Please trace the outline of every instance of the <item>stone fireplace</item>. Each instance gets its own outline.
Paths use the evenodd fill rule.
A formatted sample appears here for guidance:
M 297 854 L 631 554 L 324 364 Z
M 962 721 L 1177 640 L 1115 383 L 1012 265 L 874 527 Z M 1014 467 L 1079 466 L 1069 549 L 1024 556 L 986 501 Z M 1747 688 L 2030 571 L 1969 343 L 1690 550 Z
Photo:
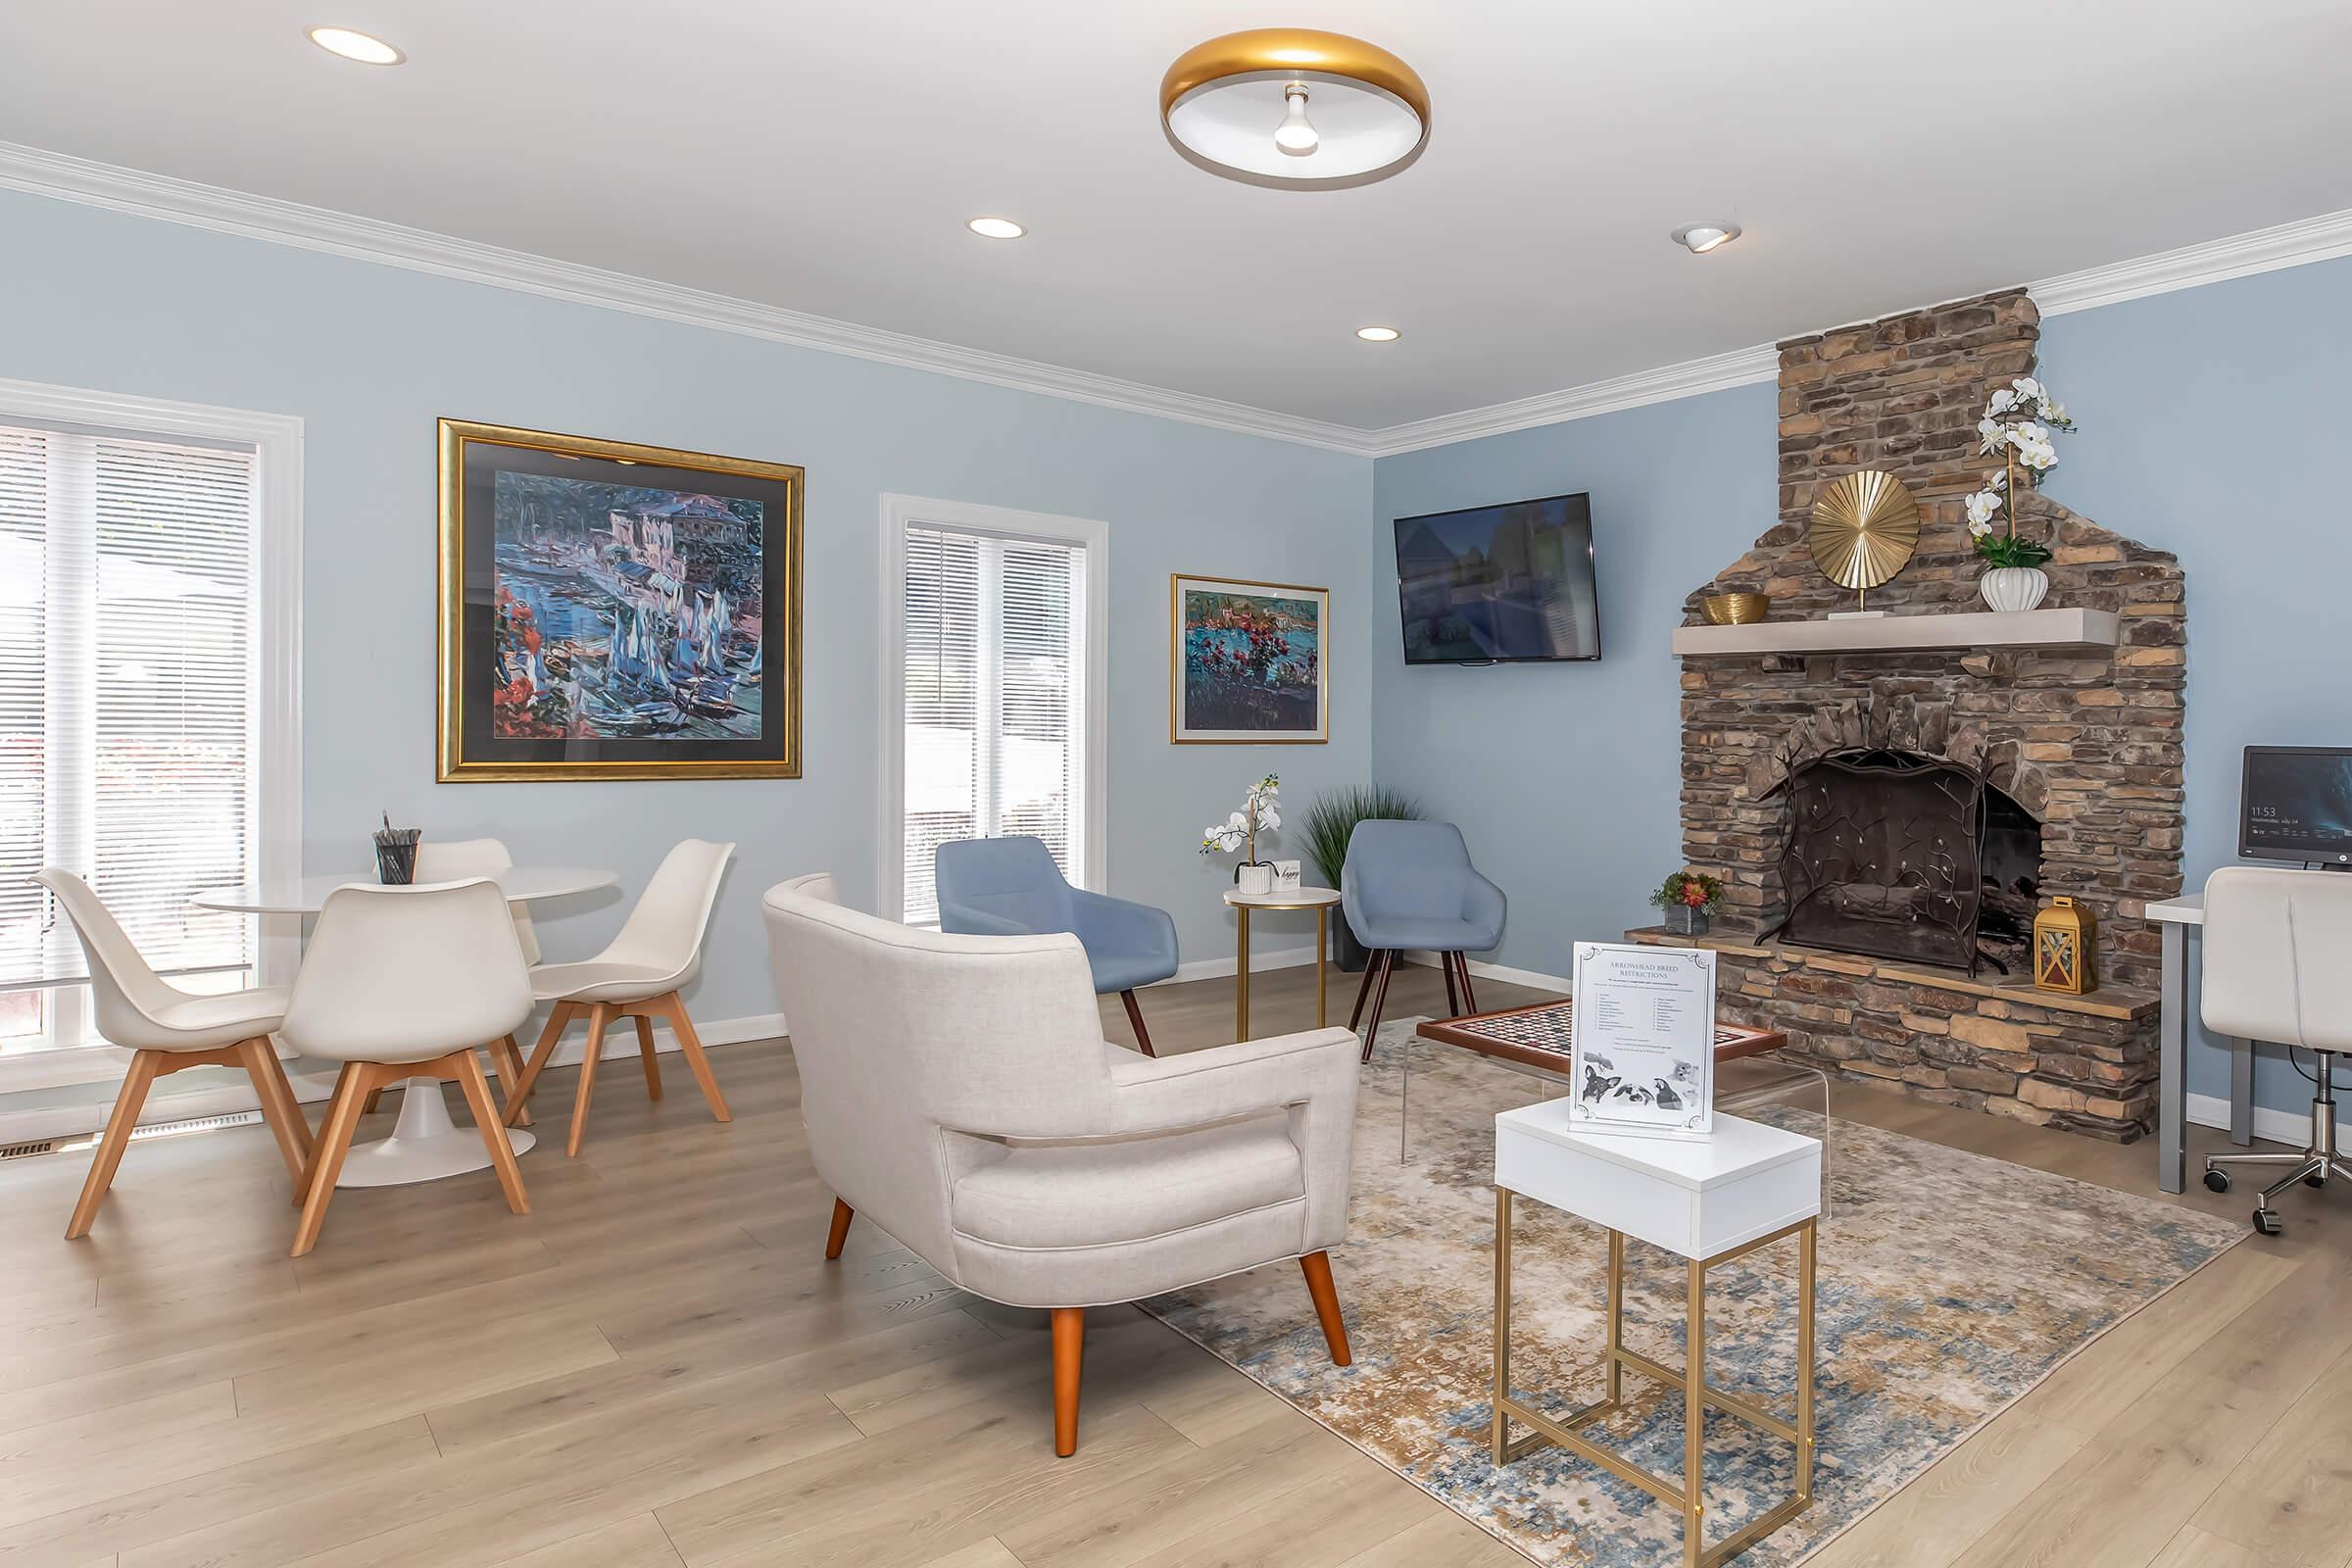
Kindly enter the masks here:
M 2112 612 L 2114 645 L 2077 635 L 2019 645 L 1688 655 L 1682 661 L 1682 819 L 1685 861 L 1724 878 L 1727 907 L 1705 943 L 1722 953 L 1723 1012 L 1738 1021 L 1788 1031 L 1795 1054 L 1842 1075 L 1893 1084 L 1923 1098 L 2128 1141 L 2145 1130 L 2153 1113 L 2158 939 L 2141 906 L 2180 889 L 2184 582 L 2175 560 L 2029 493 L 2020 528 L 2052 546 L 2050 606 Z M 1742 589 L 1771 595 L 1771 621 L 1819 621 L 1853 599 L 1820 574 L 1805 546 L 1812 500 L 1822 483 L 1864 467 L 1894 471 L 1922 502 L 1920 549 L 1903 572 L 1869 597 L 1896 616 L 1983 612 L 1961 503 L 1990 464 L 1976 452 L 1975 422 L 1991 389 L 2034 371 L 2038 314 L 2021 289 L 1782 343 L 1780 381 L 1780 522 L 1687 602 L 1686 625 L 1699 625 L 1702 594 Z M 2080 999 L 2033 989 L 2027 957 L 2033 911 L 2055 893 L 2072 895 L 2097 916 L 2100 989 Z

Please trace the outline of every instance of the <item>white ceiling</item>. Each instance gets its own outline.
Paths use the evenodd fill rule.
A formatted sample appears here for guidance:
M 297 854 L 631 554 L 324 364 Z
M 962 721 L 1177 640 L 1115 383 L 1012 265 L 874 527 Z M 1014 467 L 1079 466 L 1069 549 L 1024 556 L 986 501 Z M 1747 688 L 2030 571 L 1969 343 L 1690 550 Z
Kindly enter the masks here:
M 380 220 L 858 323 L 1355 427 L 1376 428 L 1594 381 L 1906 307 L 2141 256 L 2352 206 L 2352 4 L 2344 0 L 2066 0 L 2021 8 L 1943 0 L 857 0 L 827 5 L 740 0 L 30 0 L 0 9 L 0 139 Z M 1278 23 L 1366 35 L 1409 60 L 1432 89 L 1434 130 L 1424 157 L 1392 180 L 1348 191 L 1270 191 L 1209 176 L 1170 149 L 1155 117 L 1159 74 L 1186 47 L 1217 32 Z M 389 71 L 334 60 L 303 36 L 321 23 L 373 30 L 409 53 Z M 1668 244 L 1677 224 L 1724 217 L 1746 237 L 1701 260 Z M 990 243 L 961 226 L 976 213 L 1016 217 L 1031 237 Z M 1400 326 L 1402 342 L 1373 347 L 1351 336 L 1368 321 Z

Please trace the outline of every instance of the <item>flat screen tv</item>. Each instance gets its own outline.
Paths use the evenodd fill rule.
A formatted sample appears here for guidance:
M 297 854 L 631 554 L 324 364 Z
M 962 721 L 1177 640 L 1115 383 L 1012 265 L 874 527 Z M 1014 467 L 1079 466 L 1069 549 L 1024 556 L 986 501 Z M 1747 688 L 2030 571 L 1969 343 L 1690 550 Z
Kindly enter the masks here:
M 1472 663 L 1599 660 L 1600 646 L 1589 495 L 1581 493 L 1396 519 L 1395 523 L 1404 659 L 1408 664 Z
M 2239 846 L 2240 857 L 2352 865 L 2352 748 L 2247 747 L 2244 751 Z

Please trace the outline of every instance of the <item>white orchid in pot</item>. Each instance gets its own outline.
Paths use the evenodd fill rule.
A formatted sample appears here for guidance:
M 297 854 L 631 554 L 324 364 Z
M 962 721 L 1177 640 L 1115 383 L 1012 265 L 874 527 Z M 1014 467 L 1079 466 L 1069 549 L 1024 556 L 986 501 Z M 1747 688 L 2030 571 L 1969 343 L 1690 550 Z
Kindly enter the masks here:
M 2039 568 L 2053 554 L 2046 545 L 2018 535 L 2016 520 L 2021 468 L 2026 489 L 2034 489 L 2057 463 L 2053 434 L 2076 429 L 2062 406 L 2038 380 L 2028 375 L 1994 391 L 1978 425 L 1982 453 L 2002 455 L 2005 466 L 1987 475 L 1984 488 L 1967 498 L 1964 511 L 1976 553 L 1989 564 L 1979 584 L 1984 599 L 1994 611 L 2011 612 L 2035 609 L 2048 591 L 2048 576 Z M 1995 514 L 2003 514 L 2004 527 L 1996 528 Z
M 1255 839 L 1258 833 L 1279 829 L 1279 774 L 1270 773 L 1249 788 L 1244 808 L 1232 813 L 1225 822 L 1206 828 L 1200 848 L 1202 855 L 1245 850 L 1245 859 L 1237 865 L 1235 879 L 1240 893 L 1261 897 L 1271 891 L 1273 872 L 1272 863 L 1256 859 Z

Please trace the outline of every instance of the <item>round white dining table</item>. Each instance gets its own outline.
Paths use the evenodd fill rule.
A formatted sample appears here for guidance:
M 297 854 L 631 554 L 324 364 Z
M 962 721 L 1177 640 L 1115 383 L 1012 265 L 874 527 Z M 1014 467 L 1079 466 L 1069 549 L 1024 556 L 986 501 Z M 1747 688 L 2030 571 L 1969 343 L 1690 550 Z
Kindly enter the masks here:
M 404 1083 L 400 1113 L 390 1136 L 354 1146 L 336 1184 L 339 1189 L 419 1183 L 487 1168 L 492 1160 L 477 1131 L 458 1129 L 449 1115 L 440 1081 L 416 1077 Z M 374 877 L 364 872 L 285 878 L 197 894 L 189 902 L 213 911 L 283 915 L 317 914 L 334 890 L 352 886 L 377 887 Z M 515 866 L 488 874 L 512 905 L 601 890 L 618 882 L 613 871 L 588 868 Z M 518 1155 L 535 1147 L 537 1137 L 526 1129 L 506 1129 L 510 1145 Z

